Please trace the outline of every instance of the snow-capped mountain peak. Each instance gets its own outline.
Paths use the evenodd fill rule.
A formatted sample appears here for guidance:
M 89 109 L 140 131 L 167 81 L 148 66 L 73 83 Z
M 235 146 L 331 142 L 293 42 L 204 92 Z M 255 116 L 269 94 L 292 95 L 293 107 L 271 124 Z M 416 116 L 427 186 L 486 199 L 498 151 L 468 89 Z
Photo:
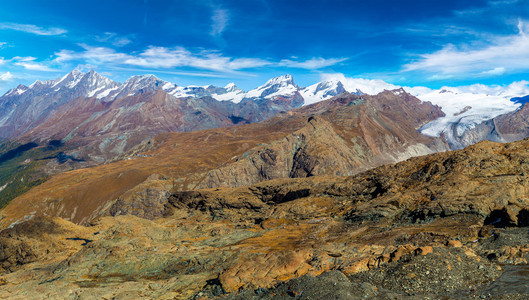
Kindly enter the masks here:
M 73 88 L 80 81 L 84 74 L 79 70 L 76 68 L 61 78 L 55 81 L 52 86 L 54 89 L 55 87 L 60 88 L 64 87 Z
M 261 86 L 256 89 L 249 91 L 246 95 L 247 98 L 266 98 L 270 99 L 278 96 L 291 95 L 299 91 L 299 87 L 295 84 L 291 75 L 287 74 L 288 75 L 284 75 L 270 79 L 265 84 Z
M 270 86 L 279 85 L 284 86 L 291 85 L 295 85 L 293 79 L 293 78 L 290 74 L 286 74 L 286 75 L 279 76 L 271 79 L 263 86 Z
M 331 80 L 327 81 L 323 81 L 310 86 L 300 91 L 300 92 L 303 97 L 305 102 L 304 105 L 312 104 L 332 97 L 346 92 L 345 88 L 341 82 L 337 80 Z
M 30 88 L 24 85 L 20 84 L 17 87 L 10 90 L 6 92 L 4 96 L 17 96 L 22 94 L 28 90 Z
M 227 93 L 234 92 L 236 92 L 243 91 L 237 87 L 235 83 L 234 84 L 233 82 L 228 84 L 223 88 L 225 89 Z

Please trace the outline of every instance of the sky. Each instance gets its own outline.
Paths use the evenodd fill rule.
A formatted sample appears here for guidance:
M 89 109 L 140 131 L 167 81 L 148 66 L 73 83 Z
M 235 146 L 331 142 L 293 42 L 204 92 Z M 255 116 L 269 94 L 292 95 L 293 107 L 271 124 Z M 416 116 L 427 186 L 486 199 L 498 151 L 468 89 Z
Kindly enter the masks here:
M 475 84 L 504 85 L 529 79 L 529 0 L 403 0 L 399 1 L 271 0 L 118 0 L 65 1 L 61 0 L 19 0 L 0 2 L 0 93 L 21 83 L 27 85 L 37 80 L 55 79 L 76 68 L 86 71 L 92 69 L 116 81 L 122 82 L 132 75 L 151 74 L 179 85 L 225 85 L 231 82 L 246 90 L 255 88 L 275 76 L 291 74 L 298 85 L 307 86 L 326 78 L 353 78 L 380 79 L 391 84 L 434 88 Z

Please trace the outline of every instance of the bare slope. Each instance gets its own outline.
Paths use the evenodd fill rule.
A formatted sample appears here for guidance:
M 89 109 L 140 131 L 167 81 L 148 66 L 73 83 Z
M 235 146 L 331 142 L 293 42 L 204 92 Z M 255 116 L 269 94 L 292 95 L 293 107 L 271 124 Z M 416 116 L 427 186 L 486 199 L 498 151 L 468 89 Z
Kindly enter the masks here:
M 416 130 L 420 125 L 443 114 L 438 107 L 425 103 L 405 93 L 396 93 L 387 91 L 376 96 L 341 95 L 333 99 L 286 113 L 263 123 L 185 133 L 175 133 L 162 135 L 136 149 L 121 161 L 96 167 L 76 170 L 54 176 L 46 182 L 14 200 L 2 213 L 6 217 L 0 222 L 7 224 L 33 212 L 63 217 L 84 225 L 99 214 L 109 214 L 108 208 L 116 201 L 126 203 L 146 200 L 154 205 L 163 201 L 168 191 L 193 189 L 199 187 L 238 186 L 275 178 L 321 175 L 350 175 L 381 164 L 398 161 L 416 155 L 422 155 L 446 149 L 445 145 L 438 140 L 421 135 Z M 148 191 L 156 191 L 156 201 L 147 196 Z M 114 214 L 119 214 L 120 210 L 114 210 Z

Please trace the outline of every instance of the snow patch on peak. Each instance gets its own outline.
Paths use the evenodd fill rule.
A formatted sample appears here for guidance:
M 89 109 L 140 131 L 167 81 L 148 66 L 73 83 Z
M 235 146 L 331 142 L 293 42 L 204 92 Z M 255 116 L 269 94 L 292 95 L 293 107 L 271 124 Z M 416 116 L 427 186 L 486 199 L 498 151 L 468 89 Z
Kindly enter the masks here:
M 234 89 L 238 89 L 238 88 L 235 83 L 231 82 L 232 83 L 228 83 L 224 88 L 227 92 L 230 92 L 234 90 Z
M 395 89 L 390 91 L 395 95 L 399 96 L 403 94 L 407 94 L 407 92 L 403 89 L 405 88 L 398 88 L 400 89 Z
M 21 84 L 14 88 L 12 89 L 7 92 L 6 92 L 4 96 L 9 96 L 20 95 L 27 91 L 29 88 L 26 86 Z

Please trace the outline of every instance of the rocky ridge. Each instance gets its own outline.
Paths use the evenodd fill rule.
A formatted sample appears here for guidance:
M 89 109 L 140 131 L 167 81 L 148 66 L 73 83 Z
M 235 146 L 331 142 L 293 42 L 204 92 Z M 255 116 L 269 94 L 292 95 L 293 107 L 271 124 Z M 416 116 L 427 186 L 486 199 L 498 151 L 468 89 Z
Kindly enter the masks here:
M 171 190 L 183 190 L 204 187 L 239 186 L 276 178 L 293 177 L 308 177 L 318 175 L 351 175 L 375 166 L 448 149 L 442 140 L 430 138 L 420 134 L 415 130 L 422 124 L 443 114 L 438 107 L 425 103 L 406 93 L 387 92 L 374 96 L 362 96 L 343 94 L 332 99 L 285 113 L 265 122 L 212 130 L 162 135 L 134 149 L 119 161 L 97 167 L 77 170 L 56 175 L 43 184 L 16 199 L 1 212 L 6 218 L 0 222 L 9 223 L 34 211 L 67 218 L 75 222 L 85 224 L 100 215 L 107 213 L 106 207 L 116 201 L 126 203 L 142 200 L 157 206 L 141 190 L 151 190 L 152 194 L 163 195 Z M 147 180 L 153 175 L 160 180 Z M 114 210 L 115 215 L 122 210 Z

